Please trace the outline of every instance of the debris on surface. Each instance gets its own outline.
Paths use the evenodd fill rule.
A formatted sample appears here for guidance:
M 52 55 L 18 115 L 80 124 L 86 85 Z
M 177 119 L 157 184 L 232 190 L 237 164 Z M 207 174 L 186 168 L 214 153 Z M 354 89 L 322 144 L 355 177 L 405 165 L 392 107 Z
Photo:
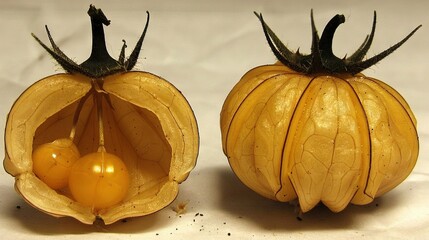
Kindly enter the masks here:
M 179 216 L 185 213 L 186 213 L 188 202 L 189 204 L 189 201 L 185 201 L 183 202 L 179 202 L 177 205 L 173 207 L 173 211 L 176 212 L 176 215 Z

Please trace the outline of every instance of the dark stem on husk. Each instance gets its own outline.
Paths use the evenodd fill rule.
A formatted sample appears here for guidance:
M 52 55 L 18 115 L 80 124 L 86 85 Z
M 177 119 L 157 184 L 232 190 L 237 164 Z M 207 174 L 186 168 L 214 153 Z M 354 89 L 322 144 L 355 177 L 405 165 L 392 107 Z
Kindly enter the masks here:
M 268 43 L 274 54 L 281 63 L 295 71 L 310 74 L 327 73 L 331 74 L 336 73 L 341 74 L 345 73 L 352 74 L 356 74 L 374 65 L 393 52 L 409 39 L 421 26 L 417 27 L 401 41 L 384 51 L 370 58 L 363 60 L 370 47 L 375 33 L 376 19 L 376 14 L 375 10 L 372 28 L 370 35 L 366 37 L 364 41 L 358 49 L 349 57 L 339 58 L 335 56 L 332 50 L 332 43 L 335 32 L 339 25 L 345 22 L 345 17 L 342 15 L 336 15 L 327 24 L 320 39 L 314 23 L 313 12 L 311 10 L 312 43 L 311 54 L 303 55 L 299 51 L 293 52 L 286 47 L 269 27 L 264 20 L 261 14 L 255 13 L 262 25 L 263 30 Z
M 91 17 L 92 37 L 92 50 L 89 58 L 79 65 L 64 54 L 52 39 L 49 29 L 45 26 L 49 40 L 52 46 L 52 49 L 47 46 L 38 38 L 33 33 L 32 35 L 36 40 L 62 67 L 66 71 L 70 73 L 79 73 L 87 76 L 91 78 L 100 78 L 120 72 L 130 71 L 135 65 L 138 59 L 144 38 L 148 27 L 150 16 L 149 12 L 147 12 L 147 20 L 143 31 L 135 47 L 126 61 L 125 58 L 125 49 L 127 46 L 125 41 L 123 39 L 123 44 L 118 61 L 111 57 L 107 50 L 106 45 L 103 25 L 109 26 L 110 22 L 101 10 L 96 8 L 91 4 L 87 14 Z
M 91 20 L 92 34 L 92 48 L 90 57 L 87 60 L 80 64 L 81 67 L 89 72 L 99 75 L 103 72 L 109 71 L 109 69 L 117 69 L 121 67 L 118 61 L 112 58 L 108 52 L 106 46 L 104 30 L 103 25 L 109 26 L 110 22 L 101 10 L 91 6 L 88 12 Z

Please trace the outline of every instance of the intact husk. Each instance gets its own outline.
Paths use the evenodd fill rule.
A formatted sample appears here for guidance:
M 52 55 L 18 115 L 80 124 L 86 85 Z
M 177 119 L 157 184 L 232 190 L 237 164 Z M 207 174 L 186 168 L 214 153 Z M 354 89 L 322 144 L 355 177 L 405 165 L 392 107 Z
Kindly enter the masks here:
M 360 74 L 352 75 L 306 75 L 295 72 L 286 67 L 277 64 L 257 67 L 246 73 L 232 90 L 225 101 L 221 114 L 221 125 L 223 149 L 233 170 L 242 182 L 262 196 L 284 202 L 298 199 L 303 212 L 309 211 L 320 202 L 335 212 L 341 211 L 350 203 L 361 205 L 370 203 L 375 198 L 391 190 L 403 181 L 409 175 L 416 163 L 419 149 L 418 136 L 416 129 L 416 120 L 409 106 L 399 93 L 383 82 Z

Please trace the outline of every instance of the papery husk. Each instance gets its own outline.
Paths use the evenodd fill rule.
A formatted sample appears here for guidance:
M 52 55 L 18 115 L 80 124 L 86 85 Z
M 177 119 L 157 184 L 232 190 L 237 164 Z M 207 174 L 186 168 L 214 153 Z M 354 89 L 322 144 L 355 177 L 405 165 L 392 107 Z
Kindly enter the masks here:
M 130 173 L 131 183 L 126 197 L 121 203 L 106 209 L 92 209 L 75 202 L 66 188 L 55 192 L 37 178 L 32 171 L 31 151 L 39 145 L 60 138 L 68 137 L 73 124 L 73 117 L 80 99 L 92 89 L 91 79 L 78 74 L 57 74 L 41 80 L 29 87 L 18 99 L 13 106 L 8 116 L 5 134 L 6 155 L 4 163 L 5 170 L 16 178 L 15 188 L 30 204 L 43 211 L 54 216 L 71 216 L 86 224 L 92 224 L 96 218 L 101 218 L 107 225 L 124 218 L 147 215 L 165 207 L 175 199 L 178 193 L 178 185 L 186 179 L 195 165 L 199 146 L 198 130 L 193 112 L 183 95 L 171 84 L 162 78 L 146 72 L 127 72 L 109 76 L 104 79 L 103 90 L 108 93 L 110 101 L 103 97 L 103 121 L 105 128 L 106 151 L 119 156 L 127 166 Z M 93 101 L 89 97 L 83 106 L 76 127 L 75 142 L 82 156 L 98 149 L 98 125 Z
M 396 187 L 410 174 L 417 160 L 419 148 L 416 120 L 409 106 L 399 93 L 383 82 L 360 74 L 321 74 L 311 75 L 301 74 L 279 64 L 256 67 L 246 73 L 229 94 L 222 108 L 221 117 L 222 144 L 232 169 L 243 183 L 262 196 L 279 201 L 286 202 L 298 199 L 301 210 L 307 212 L 321 202 L 335 212 L 343 211 L 350 203 L 360 205 L 366 204 Z

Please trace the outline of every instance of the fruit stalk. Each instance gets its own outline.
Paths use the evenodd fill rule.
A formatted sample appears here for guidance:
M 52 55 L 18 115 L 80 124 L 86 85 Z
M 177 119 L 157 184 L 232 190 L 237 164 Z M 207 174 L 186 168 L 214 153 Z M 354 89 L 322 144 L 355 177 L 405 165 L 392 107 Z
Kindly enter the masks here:
M 104 129 L 103 116 L 102 101 L 102 97 L 100 92 L 96 92 L 94 95 L 94 99 L 96 107 L 97 118 L 99 135 L 99 141 L 98 152 L 104 152 L 106 151 L 104 145 L 105 147 Z M 95 86 L 98 86 L 96 83 Z

